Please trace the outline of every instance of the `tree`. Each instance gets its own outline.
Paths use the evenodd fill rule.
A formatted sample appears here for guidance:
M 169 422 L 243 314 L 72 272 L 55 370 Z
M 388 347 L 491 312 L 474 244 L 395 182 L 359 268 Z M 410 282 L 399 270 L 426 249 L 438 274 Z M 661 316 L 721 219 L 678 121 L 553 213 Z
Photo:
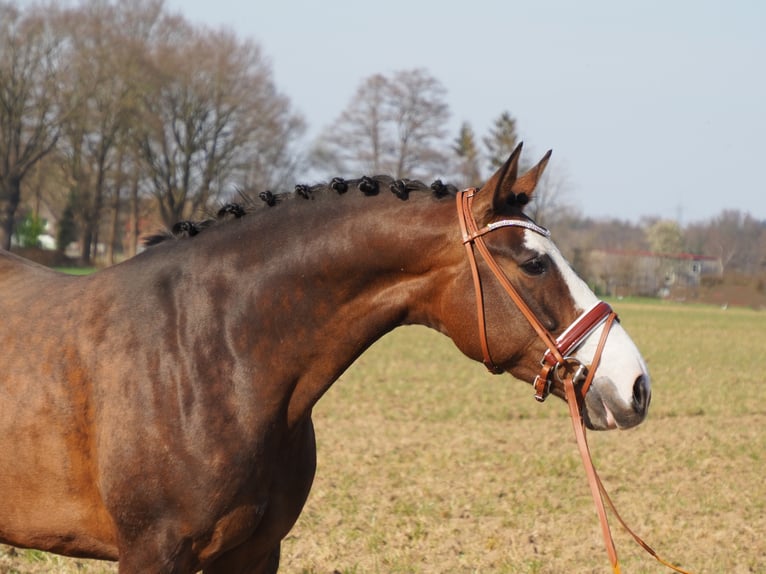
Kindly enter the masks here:
M 157 199 L 162 219 L 168 225 L 197 211 L 222 193 L 227 182 L 232 182 L 237 172 L 242 173 L 247 162 L 263 153 L 266 158 L 273 158 L 271 150 L 277 150 L 277 157 L 284 161 L 286 142 L 300 131 L 303 122 L 290 112 L 288 100 L 278 94 L 271 78 L 271 72 L 256 44 L 239 40 L 227 31 L 195 30 L 184 21 L 175 19 L 162 24 L 167 33 L 152 49 L 145 73 L 147 89 L 142 99 L 142 130 L 137 134 L 138 148 L 151 180 L 151 188 Z
M 548 168 L 540 181 L 530 204 L 525 210 L 530 217 L 540 224 L 546 227 L 553 227 L 563 218 L 571 217 L 575 209 L 567 200 L 567 180 L 560 170 Z
M 678 254 L 684 251 L 684 244 L 683 233 L 677 222 L 670 220 L 658 220 L 646 230 L 647 239 L 652 252 L 661 255 L 673 255 Z
M 41 246 L 39 238 L 45 231 L 46 222 L 34 214 L 29 214 L 17 225 L 16 233 L 21 247 L 32 248 Z
M 467 121 L 462 123 L 459 134 L 453 145 L 452 149 L 459 159 L 457 170 L 459 180 L 457 183 L 462 187 L 479 186 L 482 182 L 481 172 L 479 163 L 480 159 L 480 153 L 476 144 L 476 140 L 473 129 Z
M 764 257 L 759 244 L 759 237 L 765 226 L 750 215 L 737 210 L 725 210 L 711 221 L 708 232 L 708 247 L 711 253 L 720 257 L 723 268 L 736 270 L 749 273 L 759 270 L 760 264 Z
M 646 233 L 650 248 L 653 253 L 660 255 L 676 255 L 684 251 L 684 243 L 683 234 L 681 229 L 677 222 L 670 220 L 658 220 L 647 228 Z M 676 281 L 677 265 L 673 259 L 665 257 L 661 257 L 657 261 L 655 272 L 656 277 L 664 277 L 664 285 L 667 289 Z
M 389 119 L 388 104 L 389 80 L 380 73 L 367 78 L 358 88 L 354 96 L 339 117 L 320 139 L 314 154 L 314 163 L 319 165 L 320 162 L 338 173 L 351 173 L 355 172 L 379 174 L 384 171 L 386 149 L 394 147 L 387 132 Z
M 502 166 L 515 148 L 517 144 L 516 120 L 511 116 L 509 112 L 505 111 L 495 120 L 488 135 L 483 138 L 483 142 L 486 147 L 490 171 L 494 172 L 501 166 Z
M 441 83 L 422 69 L 416 69 L 396 72 L 390 83 L 390 107 L 396 135 L 395 168 L 392 172 L 396 178 L 415 177 L 420 174 L 428 176 L 446 169 L 447 157 L 441 143 L 446 135 L 445 125 L 449 119 L 449 108 L 445 100 L 446 91 Z
M 108 240 L 107 250 L 120 243 L 119 230 L 129 226 L 128 253 L 135 251 L 140 218 L 146 218 L 144 197 L 153 197 L 162 221 L 168 225 L 189 216 L 236 186 L 277 187 L 289 179 L 302 158 L 293 148 L 305 129 L 304 120 L 290 109 L 290 101 L 276 90 L 269 67 L 256 43 L 241 41 L 229 31 L 192 27 L 184 18 L 166 13 L 162 0 L 85 0 L 76 6 L 32 8 L 24 15 L 0 0 L 0 246 L 9 246 L 15 216 L 23 197 L 22 179 L 33 169 L 42 175 L 39 181 L 57 181 L 56 189 L 35 186 L 35 204 L 45 203 L 62 218 L 67 215 L 64 241 L 78 232 L 82 261 L 88 263 L 102 237 Z M 123 226 L 125 205 L 129 206 L 129 225 Z M 57 169 L 56 178 L 47 175 Z
M 111 211 L 109 235 L 111 239 L 107 245 L 110 260 L 115 256 L 111 250 L 119 218 L 120 198 L 123 182 L 127 179 L 122 170 L 126 154 L 132 159 L 131 166 L 137 169 L 131 138 L 138 120 L 138 105 L 143 82 L 138 63 L 145 58 L 152 34 L 161 24 L 161 5 L 155 2 L 132 2 L 113 4 L 99 0 L 88 0 L 82 4 L 63 13 L 62 24 L 68 39 L 66 56 L 71 69 L 65 80 L 65 90 L 80 104 L 63 124 L 62 135 L 59 147 L 65 178 L 69 185 L 70 206 L 78 224 L 81 262 L 88 266 L 95 251 L 106 211 Z
M 51 25 L 51 21 L 42 10 L 35 10 L 23 15 L 12 5 L 0 2 L 0 248 L 9 249 L 14 226 L 14 220 L 21 198 L 21 183 L 32 167 L 53 150 L 59 137 L 62 118 L 66 117 L 68 104 L 61 100 L 60 79 L 64 72 L 60 54 L 63 41 Z
M 64 254 L 68 245 L 77 238 L 77 230 L 73 210 L 71 205 L 67 204 L 59 220 L 58 229 L 56 237 L 56 244 L 57 250 Z
M 398 71 L 389 77 L 378 74 L 371 76 L 364 81 L 346 108 L 320 139 L 315 157 L 320 156 L 327 164 L 346 173 L 360 172 L 387 173 L 397 178 L 429 177 L 447 168 L 447 152 L 442 142 L 446 136 L 445 125 L 449 118 L 449 109 L 445 99 L 446 92 L 441 83 L 422 69 Z

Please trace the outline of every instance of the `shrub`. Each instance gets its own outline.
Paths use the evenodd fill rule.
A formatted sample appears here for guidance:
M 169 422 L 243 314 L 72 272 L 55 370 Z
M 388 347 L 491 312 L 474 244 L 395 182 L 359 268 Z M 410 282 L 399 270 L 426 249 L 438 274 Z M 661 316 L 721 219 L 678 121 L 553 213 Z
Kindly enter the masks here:
M 45 230 L 46 224 L 44 220 L 33 214 L 29 214 L 17 225 L 16 235 L 20 246 L 26 248 L 35 247 L 39 247 L 39 236 L 43 234 Z

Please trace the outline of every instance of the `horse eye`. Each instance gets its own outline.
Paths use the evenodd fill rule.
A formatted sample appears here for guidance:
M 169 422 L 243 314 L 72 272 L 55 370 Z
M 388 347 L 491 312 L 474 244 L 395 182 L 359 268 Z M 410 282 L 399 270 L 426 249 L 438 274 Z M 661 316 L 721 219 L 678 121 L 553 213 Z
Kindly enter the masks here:
M 543 257 L 536 257 L 520 265 L 525 273 L 535 276 L 540 275 L 545 272 L 547 268 L 546 263 Z

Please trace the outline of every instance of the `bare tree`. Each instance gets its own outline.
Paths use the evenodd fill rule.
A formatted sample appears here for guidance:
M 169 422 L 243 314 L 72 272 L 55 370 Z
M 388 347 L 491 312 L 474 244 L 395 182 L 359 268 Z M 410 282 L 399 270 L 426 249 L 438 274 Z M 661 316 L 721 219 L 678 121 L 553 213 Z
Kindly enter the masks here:
M 442 172 L 447 167 L 447 156 L 442 142 L 446 136 L 446 125 L 450 115 L 446 97 L 446 91 L 441 83 L 422 69 L 415 69 L 396 72 L 389 83 L 390 95 L 389 105 L 396 131 L 395 168 L 392 172 L 397 178 L 406 177 L 414 177 L 421 174 L 427 176 Z
M 555 227 L 562 219 L 571 218 L 576 208 L 571 204 L 568 198 L 568 180 L 560 168 L 553 169 L 549 168 L 544 174 L 537 188 L 532 201 L 525 211 L 540 224 L 547 227 Z
M 360 85 L 352 99 L 332 126 L 326 130 L 318 142 L 314 151 L 314 164 L 341 173 L 350 173 L 354 171 L 365 173 L 381 173 L 384 169 L 386 151 L 394 146 L 388 133 L 389 112 L 387 108 L 389 96 L 389 82 L 381 73 L 369 77 Z
M 62 42 L 43 11 L 35 10 L 23 15 L 11 4 L 0 3 L 0 248 L 9 249 L 14 226 L 14 218 L 21 199 L 21 183 L 32 167 L 53 150 L 60 135 L 60 123 L 67 110 L 60 97 L 60 79 L 63 65 L 60 59 Z
M 264 64 L 257 46 L 247 43 L 246 47 L 252 58 L 250 65 L 251 74 L 246 81 L 229 83 L 232 90 L 231 96 L 240 102 L 241 109 L 233 119 L 241 129 L 240 142 L 232 154 L 232 181 L 237 182 L 241 188 L 248 190 L 281 189 L 294 182 L 295 173 L 304 161 L 304 157 L 296 148 L 306 129 L 306 123 L 301 115 L 293 111 L 289 99 L 277 91 L 273 82 L 270 69 Z
M 273 148 L 283 154 L 286 132 L 300 128 L 301 122 L 290 114 L 287 100 L 278 94 L 271 79 L 271 73 L 257 45 L 250 42 L 241 42 L 230 32 L 193 29 L 183 19 L 166 23 L 166 29 L 172 30 L 153 50 L 147 71 L 148 89 L 143 100 L 143 129 L 138 138 L 142 158 L 148 169 L 163 221 L 168 225 L 199 210 L 221 194 L 225 185 L 243 165 L 245 161 Z
M 270 69 L 256 44 L 242 41 L 228 31 L 192 27 L 184 18 L 166 13 L 162 0 L 88 0 L 62 8 L 47 5 L 45 14 L 34 9 L 22 17 L 16 9 L 0 0 L 0 241 L 9 246 L 15 213 L 21 200 L 21 179 L 46 155 L 55 160 L 44 164 L 57 168 L 58 190 L 45 189 L 66 219 L 62 241 L 69 241 L 75 231 L 79 234 L 82 261 L 88 263 L 102 234 L 111 246 L 118 245 L 124 206 L 130 206 L 127 252 L 133 252 L 147 192 L 154 200 L 166 225 L 188 216 L 234 186 L 278 186 L 290 177 L 301 157 L 293 148 L 305 129 L 304 120 L 290 109 L 290 101 L 275 89 Z M 37 185 L 35 205 L 40 205 L 42 188 Z
M 708 248 L 711 254 L 719 256 L 724 269 L 731 269 L 748 273 L 756 271 L 765 255 L 760 251 L 759 238 L 764 226 L 750 215 L 737 210 L 725 210 L 711 221 L 708 232 Z
M 123 185 L 135 175 L 143 179 L 130 132 L 137 124 L 135 116 L 137 97 L 143 84 L 138 64 L 146 59 L 146 52 L 162 12 L 162 0 L 127 0 L 116 4 L 103 0 L 85 0 L 78 5 L 49 12 L 51 23 L 64 40 L 60 60 L 67 63 L 67 74 L 61 77 L 62 100 L 69 102 L 71 108 L 61 125 L 61 135 L 54 150 L 40 163 L 46 182 L 55 181 L 55 185 L 46 185 L 42 193 L 43 202 L 56 223 L 60 250 L 77 238 L 82 262 L 88 264 L 95 251 L 99 236 L 119 236 L 121 217 Z M 119 169 L 130 170 L 130 178 Z M 27 202 L 31 198 L 27 188 Z M 33 189 L 37 196 L 41 189 Z
M 109 193 L 119 195 L 120 189 L 115 183 L 123 180 L 117 169 L 120 141 L 126 139 L 129 127 L 136 117 L 138 78 L 132 62 L 136 54 L 125 49 L 131 45 L 122 27 L 119 12 L 126 8 L 96 0 L 90 1 L 63 14 L 62 23 L 67 33 L 68 47 L 67 57 L 71 64 L 71 71 L 65 80 L 66 89 L 80 104 L 63 125 L 63 135 L 60 147 L 65 173 L 70 184 L 71 202 L 80 232 L 81 263 L 89 265 L 99 240 L 100 227 Z M 119 202 L 111 201 L 111 208 L 119 207 Z
M 392 174 L 396 178 L 430 176 L 446 170 L 448 154 L 443 141 L 446 136 L 445 125 L 449 118 L 449 109 L 445 99 L 446 92 L 441 83 L 422 69 L 398 71 L 389 77 L 378 74 L 367 78 L 359 88 L 347 107 L 332 126 L 325 131 L 318 145 L 322 158 L 335 168 L 342 167 L 344 172 L 349 173 L 354 171 Z

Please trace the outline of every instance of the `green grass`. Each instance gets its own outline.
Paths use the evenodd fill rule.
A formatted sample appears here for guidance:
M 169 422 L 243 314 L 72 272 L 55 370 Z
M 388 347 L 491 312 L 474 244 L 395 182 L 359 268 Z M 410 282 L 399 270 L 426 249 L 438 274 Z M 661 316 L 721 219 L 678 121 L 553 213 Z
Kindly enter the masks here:
M 69 274 L 74 275 L 87 275 L 92 273 L 98 270 L 94 267 L 60 267 L 58 268 L 54 268 L 58 271 Z
M 463 357 L 446 338 L 421 327 L 400 328 L 377 343 L 335 384 L 315 409 L 319 458 L 317 478 L 303 514 L 283 545 L 281 573 L 406 573 L 477 572 L 538 574 L 609 572 L 609 566 L 565 404 L 554 398 L 536 404 L 530 386 L 505 376 L 491 377 L 482 366 Z M 624 518 L 662 555 L 697 573 L 766 573 L 766 482 L 763 477 L 766 442 L 766 330 L 764 313 L 744 309 L 681 305 L 666 302 L 621 300 L 612 302 L 649 364 L 653 379 L 653 399 L 649 420 L 633 430 L 588 434 L 597 468 Z M 653 573 L 665 571 L 611 520 L 624 573 Z M 41 569 L 37 561 L 16 556 L 7 570 L 8 557 L 0 549 L 0 572 L 100 572 L 100 563 L 62 559 Z

